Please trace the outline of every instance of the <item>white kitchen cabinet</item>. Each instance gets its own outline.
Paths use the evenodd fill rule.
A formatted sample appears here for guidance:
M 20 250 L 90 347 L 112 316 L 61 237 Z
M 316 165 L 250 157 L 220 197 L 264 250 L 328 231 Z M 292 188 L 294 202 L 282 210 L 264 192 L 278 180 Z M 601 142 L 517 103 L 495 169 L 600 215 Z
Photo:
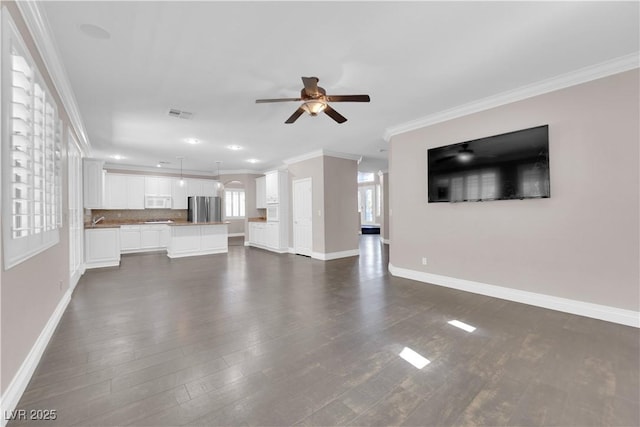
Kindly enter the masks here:
M 141 249 L 157 249 L 161 247 L 161 236 L 163 228 L 160 226 L 154 226 L 143 225 L 141 228 Z
M 176 258 L 212 254 L 224 253 L 228 252 L 228 229 L 226 224 L 221 224 L 217 225 L 192 225 L 170 226 L 171 235 L 169 245 L 167 251 L 167 256 L 171 258 Z
M 95 228 L 91 229 L 85 229 L 85 265 L 87 269 L 94 268 L 114 266 L 119 266 L 120 262 L 120 232 L 119 228 Z
M 275 249 L 280 249 L 280 245 L 279 232 L 280 226 L 278 222 L 267 222 L 266 225 L 266 237 L 265 235 L 266 240 L 265 245 L 270 248 Z
M 256 209 L 264 209 L 267 207 L 266 196 L 266 177 L 265 176 L 256 178 Z
M 105 178 L 105 200 L 104 209 L 127 209 L 127 179 L 126 175 L 118 174 L 106 173 Z
M 276 170 L 272 171 L 266 172 L 265 177 L 266 178 L 265 182 L 266 204 L 276 204 L 280 203 L 284 204 L 287 199 L 286 197 L 288 193 L 288 171 Z
M 203 194 L 201 194 L 201 195 L 209 197 L 213 197 L 217 195 L 217 187 L 218 181 L 210 180 L 203 180 L 202 187 Z
M 167 247 L 169 238 L 169 226 L 164 224 L 140 224 L 138 225 L 122 225 L 120 228 L 120 248 L 122 253 L 131 253 L 152 251 L 157 250 L 161 250 Z
M 288 243 L 279 222 L 248 222 L 249 231 L 248 236 L 248 245 L 265 249 L 280 253 L 284 253 L 288 251 Z
M 203 190 L 202 189 L 202 184 L 201 180 L 197 179 L 190 178 L 186 179 L 185 178 L 185 182 L 187 191 L 187 197 L 196 196 L 201 195 Z
M 180 179 L 175 179 L 172 183 L 172 209 L 187 209 L 187 181 L 188 180 L 184 179 L 183 185 L 180 185 Z
M 144 209 L 145 181 L 144 176 L 130 175 L 126 175 L 127 191 L 127 209 Z
M 166 196 L 171 197 L 172 193 L 172 178 L 166 177 L 151 176 L 147 176 L 145 179 L 145 195 L 154 196 Z
M 104 209 L 144 209 L 145 178 L 141 176 L 112 173 L 107 173 L 105 177 L 105 200 Z
M 187 196 L 205 196 L 212 197 L 218 195 L 218 181 L 214 180 L 200 179 L 191 178 L 186 180 Z
M 265 176 L 266 182 L 266 186 L 265 190 L 266 196 L 266 204 L 274 204 L 278 203 L 278 191 L 279 193 L 278 182 L 279 177 L 278 175 L 278 171 L 268 172 Z
M 209 252 L 227 248 L 228 244 L 228 232 L 227 227 L 225 224 L 223 227 L 217 226 L 201 226 L 201 250 Z
M 84 207 L 91 209 L 100 209 L 104 207 L 104 188 L 105 172 L 103 169 L 104 161 L 95 159 L 83 159 L 83 193 Z
M 120 228 L 120 249 L 122 253 L 135 252 L 139 251 L 141 247 L 141 231 L 139 225 L 122 225 Z

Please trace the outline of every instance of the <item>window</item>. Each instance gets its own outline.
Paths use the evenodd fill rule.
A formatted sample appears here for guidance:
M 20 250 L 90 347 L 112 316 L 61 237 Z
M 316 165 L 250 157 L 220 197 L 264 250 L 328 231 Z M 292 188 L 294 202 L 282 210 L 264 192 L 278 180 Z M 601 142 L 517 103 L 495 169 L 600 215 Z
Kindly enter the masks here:
M 61 123 L 57 115 L 57 107 L 8 14 L 3 12 L 2 76 L 2 93 L 6 94 L 2 101 L 2 140 L 8 142 L 2 144 L 3 194 L 3 222 L 4 267 L 7 269 L 58 243 L 59 239 L 59 229 L 62 224 L 61 183 Z
M 374 173 L 372 172 L 358 172 L 358 183 L 362 183 L 373 182 L 375 179 Z
M 245 194 L 244 189 L 226 189 L 225 192 L 225 218 L 245 218 Z

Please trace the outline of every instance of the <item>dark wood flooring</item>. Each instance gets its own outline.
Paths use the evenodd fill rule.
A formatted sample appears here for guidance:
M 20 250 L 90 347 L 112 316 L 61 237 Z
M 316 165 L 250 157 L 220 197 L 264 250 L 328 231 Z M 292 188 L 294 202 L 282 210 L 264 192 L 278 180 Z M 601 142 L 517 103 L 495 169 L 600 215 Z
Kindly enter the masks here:
M 387 253 L 376 235 L 362 235 L 362 256 L 326 262 L 295 255 L 283 255 L 232 244 L 227 254 L 169 260 L 164 254 L 123 255 L 121 267 L 88 271 L 81 280 L 33 378 L 19 404 L 19 409 L 56 409 L 58 418 L 53 421 L 10 422 L 8 426 L 123 426 L 198 425 L 202 426 L 369 425 L 443 426 L 448 425 L 563 425 L 568 426 L 639 425 L 639 330 L 632 328 L 389 276 Z M 432 362 L 419 371 L 397 355 L 406 345 Z M 446 323 L 454 318 L 477 327 L 471 334 Z

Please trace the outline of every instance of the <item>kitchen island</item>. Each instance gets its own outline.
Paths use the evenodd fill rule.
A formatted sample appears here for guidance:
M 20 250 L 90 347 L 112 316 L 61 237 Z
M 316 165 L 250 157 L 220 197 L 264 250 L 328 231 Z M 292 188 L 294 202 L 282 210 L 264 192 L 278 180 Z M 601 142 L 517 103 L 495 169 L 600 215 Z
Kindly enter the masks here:
M 183 222 L 174 222 L 170 227 L 171 232 L 167 249 L 167 257 L 175 258 L 224 253 L 228 253 L 228 227 L 227 223 L 217 222 L 197 223 Z
M 119 221 L 110 220 L 94 224 L 85 224 L 85 260 L 86 268 L 95 268 L 119 266 L 121 254 L 147 252 L 166 252 L 169 258 L 176 258 L 223 253 L 228 253 L 228 223 L 218 222 L 195 223 L 183 221 L 160 220 L 152 221 L 133 221 L 129 220 Z

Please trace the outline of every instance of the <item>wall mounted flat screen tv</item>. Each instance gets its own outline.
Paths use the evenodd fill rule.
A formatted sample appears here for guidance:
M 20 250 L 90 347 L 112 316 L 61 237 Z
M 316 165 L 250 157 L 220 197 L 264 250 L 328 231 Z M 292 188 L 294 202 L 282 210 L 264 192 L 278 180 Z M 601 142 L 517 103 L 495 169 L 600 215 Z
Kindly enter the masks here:
M 428 150 L 428 202 L 463 202 L 539 198 L 550 198 L 548 125 L 545 125 L 494 136 L 459 143 Z

